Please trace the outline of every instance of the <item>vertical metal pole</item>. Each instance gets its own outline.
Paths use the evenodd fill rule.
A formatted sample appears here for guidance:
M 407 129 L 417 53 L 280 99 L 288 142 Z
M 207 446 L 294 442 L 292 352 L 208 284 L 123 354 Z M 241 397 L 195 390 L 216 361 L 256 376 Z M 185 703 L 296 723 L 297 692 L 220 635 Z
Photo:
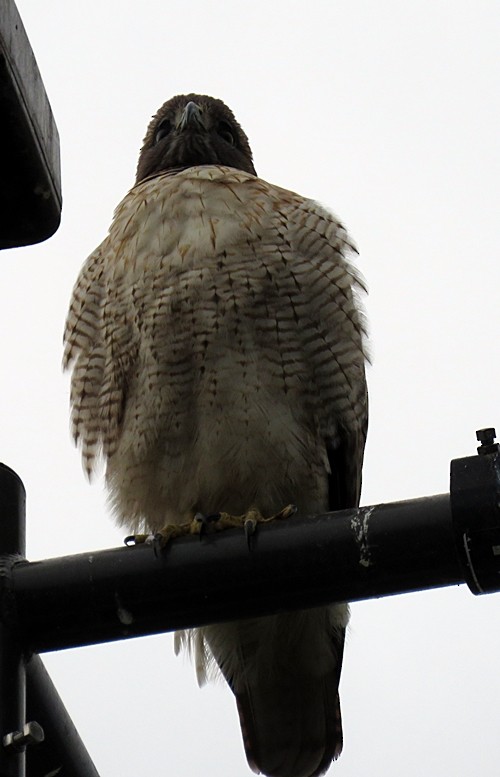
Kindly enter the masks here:
M 25 723 L 26 685 L 24 657 L 11 627 L 12 621 L 11 615 L 13 604 L 10 586 L 12 564 L 25 554 L 25 492 L 23 484 L 17 474 L 4 465 L 0 463 L 0 777 L 25 777 L 25 749 L 23 745 L 4 745 L 4 737 L 17 732 L 22 735 Z

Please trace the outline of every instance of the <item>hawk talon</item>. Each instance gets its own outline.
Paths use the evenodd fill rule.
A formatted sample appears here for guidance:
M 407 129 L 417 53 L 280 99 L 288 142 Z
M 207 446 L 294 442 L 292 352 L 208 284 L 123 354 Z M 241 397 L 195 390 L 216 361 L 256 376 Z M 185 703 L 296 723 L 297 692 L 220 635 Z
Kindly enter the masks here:
M 253 517 L 247 518 L 244 522 L 244 529 L 248 550 L 251 551 L 253 550 L 253 539 L 256 533 L 257 525 L 257 520 Z
M 152 546 L 155 557 L 159 557 L 169 541 L 171 537 L 165 537 L 161 532 L 157 532 L 151 536 L 148 543 Z
M 210 525 L 215 522 L 220 520 L 222 514 L 219 512 L 206 515 L 200 512 L 197 512 L 194 517 L 193 522 L 193 527 L 190 533 L 199 533 L 201 537 L 208 529 Z M 199 529 L 195 529 L 197 523 L 199 525 Z
M 255 532 L 257 527 L 257 520 L 253 516 L 245 519 L 243 527 L 248 540 Z
M 132 547 L 138 545 L 147 543 L 148 539 L 151 535 L 143 534 L 136 534 L 134 535 L 129 535 L 123 539 L 124 544 L 128 547 Z

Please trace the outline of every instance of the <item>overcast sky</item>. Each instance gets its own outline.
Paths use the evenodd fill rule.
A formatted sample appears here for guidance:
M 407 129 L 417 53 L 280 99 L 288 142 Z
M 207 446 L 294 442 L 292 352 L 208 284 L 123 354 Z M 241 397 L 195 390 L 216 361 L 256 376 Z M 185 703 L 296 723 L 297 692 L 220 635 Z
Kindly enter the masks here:
M 412 3 L 399 0 L 257 0 L 253 2 L 122 0 L 17 0 L 41 72 L 61 137 L 64 208 L 60 230 L 46 244 L 3 252 L 0 257 L 1 403 L 0 458 L 20 474 L 28 492 L 28 555 L 34 559 L 120 545 L 123 535 L 110 520 L 101 481 L 88 486 L 68 433 L 68 378 L 60 372 L 62 331 L 71 289 L 84 259 L 105 236 L 115 206 L 132 184 L 139 149 L 150 117 L 172 94 L 194 91 L 220 97 L 230 105 L 249 136 L 258 173 L 267 180 L 320 200 L 344 220 L 360 249 L 359 265 L 371 290 L 365 305 L 370 323 L 373 365 L 368 374 L 371 412 L 362 501 L 365 505 L 448 491 L 450 459 L 475 453 L 475 429 L 500 423 L 500 366 L 498 357 L 500 261 L 499 208 L 499 93 L 500 7 L 497 0 L 424 0 Z M 500 597 L 476 598 L 464 587 L 354 604 L 344 660 L 341 694 L 345 741 L 344 753 L 328 774 L 340 777 L 489 777 L 499 772 Z M 44 660 L 102 776 L 136 777 L 148 773 L 193 777 L 244 777 L 248 774 L 232 693 L 223 684 L 198 691 L 190 662 L 173 656 L 171 635 L 45 655 Z

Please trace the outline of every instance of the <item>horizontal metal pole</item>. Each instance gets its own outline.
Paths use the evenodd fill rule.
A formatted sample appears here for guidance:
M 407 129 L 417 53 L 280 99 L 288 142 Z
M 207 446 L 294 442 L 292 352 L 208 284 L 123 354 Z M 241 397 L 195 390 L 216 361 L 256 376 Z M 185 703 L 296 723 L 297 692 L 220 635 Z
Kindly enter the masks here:
M 11 585 L 16 604 L 15 629 L 22 643 L 36 652 L 40 652 L 126 638 L 339 601 L 350 601 L 462 583 L 464 579 L 455 544 L 449 494 L 434 496 L 310 517 L 295 517 L 259 526 L 249 548 L 244 532 L 236 529 L 207 535 L 183 537 L 170 542 L 162 552 L 146 544 L 14 565 Z

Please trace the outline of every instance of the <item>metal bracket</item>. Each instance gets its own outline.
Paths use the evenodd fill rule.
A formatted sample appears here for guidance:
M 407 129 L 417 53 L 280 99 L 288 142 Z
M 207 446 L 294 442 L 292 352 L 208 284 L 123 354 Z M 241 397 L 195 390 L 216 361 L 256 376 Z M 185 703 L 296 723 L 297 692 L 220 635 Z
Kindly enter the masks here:
M 495 429 L 488 428 L 476 431 L 477 440 L 482 443 L 478 448 L 478 455 L 454 460 L 451 463 L 450 493 L 453 524 L 457 542 L 457 548 L 465 579 L 471 591 L 475 594 L 480 594 L 500 591 L 500 446 L 495 441 Z

